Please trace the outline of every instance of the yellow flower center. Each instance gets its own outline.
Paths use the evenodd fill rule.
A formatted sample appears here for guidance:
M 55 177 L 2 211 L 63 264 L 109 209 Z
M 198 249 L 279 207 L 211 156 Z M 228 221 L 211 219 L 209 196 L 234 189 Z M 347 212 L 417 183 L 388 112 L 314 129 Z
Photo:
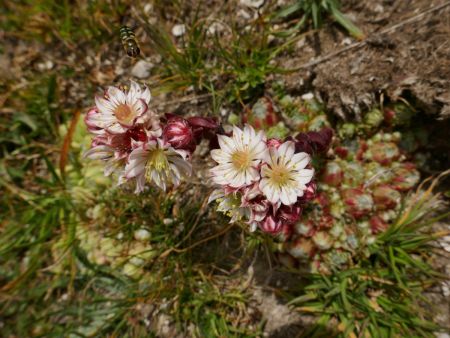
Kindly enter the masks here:
M 243 151 L 238 151 L 234 153 L 231 157 L 231 161 L 234 166 L 237 170 L 242 171 L 247 170 L 251 163 L 251 158 L 249 152 L 245 150 L 241 150 Z
M 149 153 L 148 158 L 145 169 L 145 176 L 147 180 L 151 181 L 152 177 L 151 173 L 155 170 L 159 172 L 167 172 L 169 168 L 169 163 L 163 149 L 154 149 Z
M 135 113 L 131 107 L 129 105 L 125 104 L 120 104 L 114 109 L 114 113 L 116 117 L 119 121 L 120 122 L 127 124 L 131 123 L 135 117 Z
M 287 184 L 291 179 L 290 171 L 285 167 L 283 166 L 273 166 L 270 175 L 270 180 L 275 184 L 279 186 L 283 186 Z

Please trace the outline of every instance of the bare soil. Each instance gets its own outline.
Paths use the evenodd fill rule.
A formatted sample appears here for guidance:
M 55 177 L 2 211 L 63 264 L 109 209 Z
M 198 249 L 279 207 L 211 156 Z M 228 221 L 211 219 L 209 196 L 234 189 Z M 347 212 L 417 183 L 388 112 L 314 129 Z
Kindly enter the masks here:
M 344 3 L 343 11 L 366 35 L 366 39 L 360 43 L 351 39 L 340 29 L 332 26 L 307 35 L 297 43 L 298 57 L 286 59 L 287 66 L 301 69 L 290 76 L 288 87 L 295 91 L 312 90 L 322 98 L 330 110 L 344 119 L 358 121 L 362 112 L 384 97 L 395 100 L 401 97 L 411 100 L 428 114 L 433 114 L 442 118 L 450 118 L 450 2 L 443 0 L 404 0 L 400 1 L 386 0 L 363 1 L 349 0 Z

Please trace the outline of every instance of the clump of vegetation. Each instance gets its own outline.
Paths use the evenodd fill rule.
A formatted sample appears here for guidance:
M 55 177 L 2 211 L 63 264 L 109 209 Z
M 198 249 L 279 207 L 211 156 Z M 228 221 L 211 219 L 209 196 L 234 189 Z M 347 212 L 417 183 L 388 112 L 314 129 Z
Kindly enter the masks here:
M 428 310 L 434 307 L 422 294 L 438 280 L 446 277 L 433 268 L 431 259 L 434 248 L 430 243 L 444 234 L 432 230 L 431 225 L 440 219 L 447 217 L 449 213 L 442 213 L 442 201 L 439 194 L 432 191 L 438 183 L 439 177 L 426 190 L 422 185 L 405 205 L 393 225 L 370 246 L 368 256 L 354 261 L 354 265 L 343 271 L 334 270 L 327 274 L 313 274 L 306 277 L 305 287 L 301 289 L 299 297 L 294 298 L 290 301 L 299 311 L 307 313 L 319 313 L 320 317 L 315 325 L 304 334 L 305 337 L 319 335 L 328 332 L 340 337 L 375 336 L 385 337 L 391 335 L 433 337 L 435 332 L 441 329 L 435 324 L 433 311 Z M 440 216 L 434 217 L 436 211 L 440 212 Z
M 337 0 L 296 0 L 291 4 L 286 6 L 277 12 L 274 16 L 275 19 L 283 19 L 299 15 L 300 13 L 301 17 L 295 25 L 289 30 L 290 34 L 303 29 L 308 25 L 312 23 L 312 26 L 316 29 L 320 28 L 326 19 L 330 17 L 354 37 L 358 39 L 364 39 L 364 33 L 349 19 L 340 11 L 340 2 Z
M 331 335 L 346 337 L 429 336 L 438 330 L 424 292 L 443 278 L 433 267 L 434 248 L 429 243 L 446 234 L 430 230 L 432 224 L 443 217 L 441 195 L 433 193 L 437 183 L 419 186 L 415 194 L 408 195 L 419 180 L 415 166 L 402 167 L 407 159 L 413 161 L 420 134 L 407 129 L 416 111 L 404 101 L 369 110 L 358 124 L 330 121 L 318 99 L 302 99 L 271 83 L 273 75 L 280 77 L 289 72 L 277 65 L 277 56 L 287 52 L 298 37 L 294 33 L 311 25 L 316 29 L 330 17 L 359 39 L 363 34 L 340 13 L 338 1 L 297 1 L 273 16 L 278 20 L 303 15 L 288 38 L 273 33 L 271 25 L 258 10 L 245 23 L 235 20 L 214 31 L 199 8 L 182 36 L 173 37 L 166 33 L 164 20 L 178 21 L 186 12 L 182 2 L 154 1 L 155 11 L 162 21 L 154 24 L 146 18 L 149 9 L 130 10 L 130 2 L 98 1 L 54 2 L 43 0 L 7 2 L 0 25 L 9 42 L 16 43 L 15 37 L 33 39 L 40 48 L 36 53 L 57 51 L 61 63 L 51 70 L 29 71 L 22 78 L 0 79 L 0 88 L 6 91 L 0 98 L 0 336 L 36 337 L 87 336 L 157 337 L 164 331 L 168 336 L 219 337 L 260 337 L 268 332 L 253 291 L 261 286 L 246 275 L 246 268 L 261 250 L 265 257 L 277 257 L 275 265 L 297 278 L 296 287 L 266 289 L 290 301 L 292 311 L 315 315 L 315 323 L 304 332 L 304 337 Z M 211 131 L 230 134 L 225 121 L 235 124 L 249 124 L 266 131 L 273 147 L 281 145 L 287 136 L 302 133 L 295 141 L 314 155 L 306 170 L 316 169 L 314 186 L 308 182 L 308 192 L 332 197 L 335 207 L 322 225 L 328 231 L 332 222 L 345 223 L 345 230 L 330 244 L 325 236 L 316 238 L 306 265 L 304 257 L 293 258 L 289 253 L 299 234 L 278 231 L 284 225 L 267 216 L 256 225 L 270 233 L 250 232 L 247 222 L 229 224 L 230 218 L 217 212 L 208 199 L 212 189 L 195 172 L 206 172 L 209 151 L 205 141 L 197 143 Z M 136 39 L 145 33 L 151 40 L 152 54 L 161 56 L 161 66 L 153 68 L 152 94 L 175 91 L 177 97 L 193 92 L 207 98 L 209 113 L 218 116 L 224 106 L 234 112 L 222 116 L 224 131 L 209 119 L 158 113 L 159 129 L 133 120 L 131 127 L 124 113 L 122 123 L 103 126 L 95 109 L 83 114 L 94 85 L 113 85 L 105 81 L 122 81 L 137 59 L 124 59 L 116 63 L 103 51 L 85 75 L 70 60 L 60 56 L 66 51 L 99 51 L 99 46 L 120 46 L 118 31 L 124 17 L 131 14 L 138 23 Z M 118 177 L 129 163 L 131 146 L 149 132 L 178 149 L 186 150 L 195 170 L 190 179 L 179 183 L 176 190 L 168 183 L 164 193 L 154 185 L 140 188 L 141 195 L 135 196 L 136 180 L 131 175 L 117 188 L 117 180 L 104 176 L 104 164 L 88 160 L 85 155 L 92 146 L 113 147 L 127 155 L 119 159 Z M 309 195 L 300 208 L 287 210 L 293 228 L 302 228 L 301 219 L 318 223 L 326 207 Z M 370 211 L 352 195 L 344 206 L 341 191 L 361 188 L 361 184 L 370 193 Z M 133 99 L 133 104 L 155 115 L 149 95 Z M 326 254 L 327 250 L 338 252 L 344 249 L 350 253 L 337 263 Z M 94 76 L 98 63 L 105 62 L 108 76 Z M 359 235 L 360 245 L 354 248 L 349 228 Z M 118 95 L 98 94 L 102 102 L 123 97 Z M 335 128 L 334 143 L 327 154 L 331 134 L 321 131 Z M 104 135 L 93 143 L 88 131 Z M 129 136 L 127 144 L 113 142 L 125 134 Z M 160 156 L 153 169 L 167 165 Z M 76 90 L 61 84 L 77 82 Z M 118 160 L 110 148 L 107 159 Z M 223 210 L 237 207 L 225 203 Z M 389 211 L 378 207 L 385 202 Z M 13 54 L 1 47 L 1 53 Z

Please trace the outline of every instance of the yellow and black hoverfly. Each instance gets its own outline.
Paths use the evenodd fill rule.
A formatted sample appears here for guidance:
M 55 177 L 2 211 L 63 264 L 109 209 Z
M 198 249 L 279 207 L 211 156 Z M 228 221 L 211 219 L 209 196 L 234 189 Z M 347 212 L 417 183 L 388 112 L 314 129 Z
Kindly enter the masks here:
M 129 57 L 136 58 L 140 53 L 140 49 L 137 40 L 133 31 L 130 27 L 126 26 L 122 26 L 120 29 L 120 36 L 123 47 Z

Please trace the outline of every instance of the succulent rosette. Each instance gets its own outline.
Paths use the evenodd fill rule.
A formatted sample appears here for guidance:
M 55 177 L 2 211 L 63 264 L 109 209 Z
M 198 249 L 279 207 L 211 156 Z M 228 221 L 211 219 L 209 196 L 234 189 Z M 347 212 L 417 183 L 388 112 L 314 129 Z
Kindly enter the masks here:
M 340 123 L 335 133 L 330 129 L 326 114 L 322 112 L 319 106 L 310 107 L 311 98 L 305 99 L 286 97 L 280 99 L 279 115 L 296 128 L 305 132 L 283 140 L 270 139 L 266 141 L 270 158 L 262 160 L 259 167 L 261 179 L 258 188 L 262 193 L 252 201 L 246 201 L 243 194 L 237 193 L 242 200 L 242 205 L 250 208 L 250 223 L 254 222 L 262 231 L 279 235 L 276 239 L 283 243 L 275 246 L 279 260 L 290 268 L 308 265 L 313 272 L 329 273 L 335 269 L 344 269 L 352 264 L 358 255 L 367 254 L 368 246 L 395 221 L 410 192 L 419 182 L 420 176 L 414 164 L 406 161 L 411 159 L 401 146 L 403 135 L 399 132 L 377 132 L 383 123 L 392 126 L 407 124 L 413 114 L 406 107 L 395 105 L 383 111 L 375 108 L 367 112 L 360 124 Z M 302 170 L 315 168 L 315 179 L 306 184 L 306 189 L 294 177 L 289 177 L 290 167 L 301 152 L 309 155 L 308 164 Z M 256 127 L 266 127 L 263 123 L 248 119 Z M 300 191 L 296 196 L 290 183 Z M 296 145 L 293 153 L 289 141 Z M 282 216 L 281 210 L 285 211 L 288 217 Z M 286 158 L 291 160 L 285 165 Z M 284 184 L 289 181 L 288 189 Z M 276 100 L 270 100 L 273 106 Z
M 129 181 L 134 181 L 136 185 L 135 193 L 139 193 L 144 190 L 146 183 L 153 184 L 164 190 L 170 185 L 178 186 L 183 178 L 190 176 L 192 170 L 190 159 L 197 145 L 204 137 L 214 135 L 218 125 L 212 118 L 192 117 L 187 119 L 171 114 L 167 114 L 162 117 L 149 107 L 151 96 L 149 89 L 132 81 L 128 88 L 109 87 L 103 94 L 95 98 L 96 105 L 87 112 L 85 120 L 88 131 L 95 135 L 92 141 L 91 148 L 84 155 L 90 159 L 101 160 L 105 162 L 105 175 L 117 174 L 119 178 L 119 184 Z
M 218 210 L 230 216 L 232 222 L 242 220 L 249 224 L 252 231 L 258 228 L 267 233 L 273 234 L 285 239 L 289 238 L 293 232 L 293 227 L 300 219 L 304 205 L 315 197 L 316 185 L 313 180 L 314 170 L 311 165 L 311 153 L 318 151 L 325 151 L 327 147 L 326 143 L 331 140 L 330 131 L 326 130 L 310 138 L 306 134 L 299 143 L 295 138 L 289 138 L 283 141 L 278 139 L 268 139 L 263 131 L 256 132 L 251 126 L 247 125 L 242 129 L 234 126 L 231 136 L 219 135 L 218 139 L 220 148 L 212 151 L 211 155 L 217 165 L 210 170 L 212 181 L 219 186 L 211 196 L 210 201 L 216 200 L 218 204 Z
M 329 273 L 334 269 L 342 269 L 349 265 L 357 252 L 364 252 L 379 234 L 387 230 L 397 216 L 402 204 L 407 197 L 407 193 L 418 183 L 420 176 L 413 163 L 405 162 L 406 157 L 398 146 L 399 136 L 381 133 L 366 139 L 356 139 L 346 142 L 337 141 L 330 151 L 331 157 L 323 162 L 320 172 L 316 197 L 303 209 L 302 217 L 293 227 L 293 234 L 283 244 L 283 248 L 279 254 L 282 262 L 288 262 L 290 266 L 297 266 L 308 260 L 311 270 L 323 273 Z

